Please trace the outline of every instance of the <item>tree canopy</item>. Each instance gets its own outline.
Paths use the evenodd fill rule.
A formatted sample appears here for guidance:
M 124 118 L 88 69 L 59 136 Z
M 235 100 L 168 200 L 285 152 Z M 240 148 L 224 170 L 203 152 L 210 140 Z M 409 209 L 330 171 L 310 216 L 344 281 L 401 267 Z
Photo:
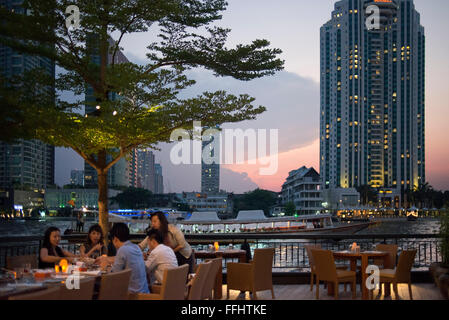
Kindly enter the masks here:
M 0 127 L 7 125 L 20 129 L 8 131 L 8 137 L 35 138 L 52 145 L 71 148 L 96 170 L 98 175 L 100 223 L 107 230 L 107 174 L 109 169 L 132 150 L 138 147 L 155 148 L 159 142 L 169 142 L 172 131 L 180 128 L 191 129 L 193 121 L 200 121 L 207 127 L 253 119 L 266 110 L 264 106 L 253 106 L 255 99 L 245 94 L 237 96 L 222 91 L 208 92 L 189 98 L 179 98 L 181 91 L 195 84 L 194 80 L 187 78 L 186 71 L 192 68 L 201 68 L 212 71 L 216 77 L 229 76 L 243 81 L 247 81 L 269 75 L 283 69 L 284 62 L 277 57 L 282 53 L 280 49 L 270 48 L 267 40 L 259 39 L 229 49 L 225 44 L 230 30 L 214 25 L 228 5 L 222 0 L 24 0 L 21 9 L 0 7 L 0 42 L 18 52 L 48 58 L 65 71 L 54 76 L 47 73 L 39 66 L 13 79 L 2 79 L 7 85 L 2 88 L 1 103 L 7 102 L 14 112 L 1 119 Z M 147 61 L 144 65 L 118 60 L 123 40 L 127 35 L 140 32 L 158 33 L 158 40 L 147 45 Z M 74 4 L 79 8 L 81 19 L 79 29 L 66 28 L 66 7 Z M 69 101 L 49 90 L 54 85 L 58 92 L 71 91 L 79 96 L 89 91 L 93 99 Z M 82 115 L 83 107 L 94 112 Z
M 234 214 L 236 215 L 239 211 L 244 210 L 263 210 L 265 215 L 267 216 L 269 215 L 270 207 L 274 206 L 277 202 L 277 193 L 271 191 L 260 189 L 253 190 L 255 191 L 248 192 L 242 195 L 235 195 L 234 200 Z

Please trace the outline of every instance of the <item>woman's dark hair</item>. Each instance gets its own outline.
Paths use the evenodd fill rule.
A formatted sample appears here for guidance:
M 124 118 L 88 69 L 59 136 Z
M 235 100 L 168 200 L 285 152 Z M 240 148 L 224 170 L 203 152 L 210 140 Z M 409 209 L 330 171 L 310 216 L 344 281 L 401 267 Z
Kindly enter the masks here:
M 53 250 L 53 248 L 50 242 L 50 239 L 51 233 L 56 231 L 60 232 L 60 229 L 56 227 L 50 227 L 45 231 L 44 238 L 42 245 L 42 248 L 46 248 L 48 251 L 49 255 L 55 255 L 55 253 Z M 59 253 L 58 254 L 59 256 Z
M 90 246 L 92 246 L 92 243 L 90 238 L 90 234 L 95 231 L 101 234 L 99 242 L 101 244 L 103 244 L 104 238 L 103 231 L 100 225 L 98 224 L 93 224 L 89 229 L 87 237 L 87 244 Z
M 118 238 L 121 242 L 125 242 L 129 240 L 130 236 L 130 234 L 129 229 L 127 225 L 123 223 L 114 223 L 114 224 L 110 232 L 111 239 L 115 238 L 114 237 Z
M 159 220 L 161 225 L 159 229 L 158 228 L 159 232 L 163 235 L 164 239 L 165 237 L 168 233 L 169 232 L 168 227 L 169 224 L 167 219 L 164 213 L 160 211 L 153 213 L 150 215 L 150 219 L 151 219 L 155 216 L 157 216 Z
M 159 230 L 155 229 L 150 229 L 147 233 L 147 235 L 150 240 L 153 239 L 160 244 L 162 244 L 164 242 L 164 238 L 162 234 Z

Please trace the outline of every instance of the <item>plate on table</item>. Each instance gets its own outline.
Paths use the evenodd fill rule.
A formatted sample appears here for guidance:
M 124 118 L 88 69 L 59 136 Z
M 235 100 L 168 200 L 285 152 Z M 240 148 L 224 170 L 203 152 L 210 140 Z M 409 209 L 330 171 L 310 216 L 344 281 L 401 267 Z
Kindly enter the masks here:
M 0 287 L 0 294 L 4 294 L 15 290 L 15 288 L 14 287 L 4 286 L 5 287 Z
M 89 271 L 79 272 L 80 275 L 91 276 L 100 276 L 102 274 L 101 270 L 96 270 L 92 271 Z
M 16 283 L 14 284 L 9 284 L 8 287 L 19 289 L 26 288 L 38 288 L 43 286 L 43 284 L 41 283 Z

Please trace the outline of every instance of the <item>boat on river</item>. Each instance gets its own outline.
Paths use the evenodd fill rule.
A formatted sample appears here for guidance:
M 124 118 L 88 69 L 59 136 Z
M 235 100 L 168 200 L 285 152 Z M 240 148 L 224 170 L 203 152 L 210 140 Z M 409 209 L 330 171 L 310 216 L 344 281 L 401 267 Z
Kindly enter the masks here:
M 366 228 L 375 222 L 365 222 L 355 223 L 351 222 L 339 223 L 333 223 L 331 214 L 306 215 L 291 217 L 275 217 L 269 218 L 265 216 L 262 210 L 253 210 L 251 211 L 240 211 L 236 219 L 220 219 L 216 212 L 194 212 L 189 216 L 184 213 L 174 212 L 166 213 L 169 222 L 175 224 L 184 234 L 227 234 L 231 233 L 235 234 L 274 233 L 339 233 L 352 234 Z M 134 217 L 110 213 L 109 218 L 110 222 L 122 222 L 127 223 L 130 228 L 131 232 L 135 234 L 144 233 L 150 222 L 149 217 Z

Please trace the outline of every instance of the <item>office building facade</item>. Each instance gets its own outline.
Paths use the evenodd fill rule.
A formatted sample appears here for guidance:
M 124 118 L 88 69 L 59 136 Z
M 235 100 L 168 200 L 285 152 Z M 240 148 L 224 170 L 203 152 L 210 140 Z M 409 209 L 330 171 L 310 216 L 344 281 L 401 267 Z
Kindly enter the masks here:
M 0 189 L 7 190 L 15 189 L 36 190 L 42 190 L 54 184 L 55 156 L 55 148 L 38 140 L 19 140 L 13 144 L 8 144 L 0 141 Z M 55 66 L 54 62 L 47 58 L 25 54 L 17 52 L 11 48 L 0 44 L 0 71 L 3 77 L 7 79 L 15 76 L 19 76 L 30 70 L 37 68 L 41 68 L 52 77 L 55 78 Z M 0 6 L 8 9 L 20 14 L 25 14 L 25 10 L 21 7 L 22 1 L 14 0 L 1 0 Z M 46 91 L 51 95 L 55 96 L 55 87 L 52 85 L 41 90 Z
M 331 20 L 321 27 L 321 99 L 320 122 L 320 172 L 324 189 L 351 188 L 367 185 L 379 189 L 388 189 L 399 195 L 405 190 L 417 188 L 426 181 L 425 168 L 425 40 L 424 28 L 420 23 L 420 14 L 416 11 L 412 0 L 386 0 L 382 1 L 352 0 L 343 0 L 336 3 Z M 379 25 L 372 24 L 377 11 L 371 11 L 373 4 L 379 9 Z

